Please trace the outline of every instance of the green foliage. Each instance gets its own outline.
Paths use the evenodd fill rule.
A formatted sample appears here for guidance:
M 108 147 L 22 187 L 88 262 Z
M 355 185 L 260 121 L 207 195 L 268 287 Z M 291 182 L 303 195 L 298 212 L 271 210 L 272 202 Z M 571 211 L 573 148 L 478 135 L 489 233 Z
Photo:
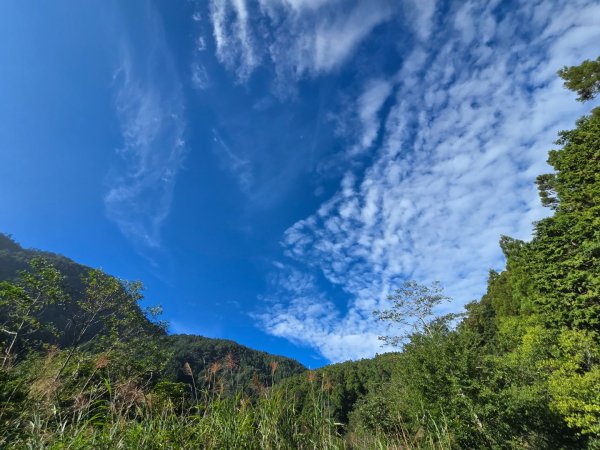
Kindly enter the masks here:
M 395 290 L 394 294 L 388 296 L 388 300 L 392 303 L 391 308 L 386 310 L 375 310 L 374 314 L 378 320 L 390 323 L 398 327 L 401 334 L 396 336 L 383 336 L 379 338 L 386 343 L 395 346 L 400 345 L 409 338 L 411 331 L 417 331 L 422 330 L 429 334 L 437 319 L 435 309 L 451 299 L 443 295 L 443 291 L 439 283 L 434 283 L 430 286 L 420 285 L 413 280 L 403 282 L 401 287 Z
M 486 368 L 483 379 L 482 401 L 488 411 L 488 419 L 498 427 L 500 439 L 513 440 L 513 447 L 518 448 L 525 444 L 534 448 L 572 448 L 582 444 L 576 436 L 576 432 L 569 429 L 563 419 L 550 408 L 552 398 L 548 389 L 548 380 L 549 372 L 546 367 L 548 359 L 552 357 L 552 351 L 556 338 L 556 332 L 539 323 L 533 317 L 525 318 L 512 317 L 503 320 L 500 326 L 498 339 L 500 351 L 486 358 Z
M 580 429 L 582 433 L 595 436 L 600 436 L 600 349 L 598 336 L 585 331 L 567 329 L 560 333 L 556 347 L 556 355 L 548 361 L 552 371 L 549 380 L 549 390 L 552 396 L 552 407 L 565 418 L 567 424 L 576 429 Z
M 313 404 L 311 393 L 316 385 L 329 392 L 328 405 L 331 414 L 336 422 L 347 424 L 350 419 L 350 415 L 359 401 L 378 389 L 389 381 L 399 362 L 398 354 L 389 353 L 383 355 L 379 355 L 372 359 L 366 359 L 358 361 L 351 361 L 330 365 L 315 371 L 306 372 L 283 380 L 277 385 L 275 389 L 282 389 L 293 393 L 300 412 L 309 413 Z
M 214 387 L 215 380 L 218 379 L 220 389 L 229 394 L 233 394 L 241 390 L 249 394 L 278 382 L 290 376 L 304 372 L 305 368 L 301 364 L 294 360 L 254 350 L 228 340 L 218 339 L 212 339 L 191 335 L 171 335 L 166 338 L 165 345 L 173 351 L 173 356 L 167 367 L 167 374 L 171 379 L 190 384 L 193 378 L 198 389 Z M 184 369 L 187 363 L 189 370 L 188 374 Z
M 58 303 L 64 299 L 64 294 L 61 285 L 62 277 L 59 271 L 46 261 L 40 258 L 31 259 L 29 272 L 20 272 L 16 283 L 0 282 L 0 310 L 2 311 L 3 321 L 0 331 L 2 337 L 3 353 L 2 368 L 7 367 L 15 357 L 15 352 L 26 343 L 31 337 L 39 337 L 39 331 L 55 331 L 47 324 L 40 322 L 40 314 L 50 305 Z
M 514 296 L 556 326 L 566 326 L 598 331 L 600 327 L 600 170 L 600 115 L 581 118 L 575 130 L 562 132 L 559 142 L 564 148 L 550 152 L 549 162 L 556 168 L 553 184 L 556 195 L 556 211 L 554 216 L 539 221 L 535 227 L 535 235 L 533 240 L 509 251 L 507 264 L 513 278 Z
M 558 72 L 558 75 L 565 80 L 565 86 L 569 89 L 577 92 L 579 101 L 587 101 L 593 99 L 600 91 L 600 57 L 595 60 L 586 60 L 578 66 L 565 67 Z
M 555 169 L 556 173 L 544 176 L 539 184 L 542 198 L 549 199 L 556 210 L 554 216 L 536 223 L 534 240 L 525 246 L 513 265 L 518 266 L 520 271 L 531 278 L 528 294 L 536 308 L 557 325 L 599 331 L 600 327 L 600 169 L 600 113 L 580 118 L 575 129 L 561 132 L 557 144 L 563 148 L 550 152 L 548 161 Z M 600 88 L 600 58 L 595 61 L 584 61 L 581 65 L 564 69 L 559 72 L 567 87 L 578 92 L 582 101 L 592 99 Z

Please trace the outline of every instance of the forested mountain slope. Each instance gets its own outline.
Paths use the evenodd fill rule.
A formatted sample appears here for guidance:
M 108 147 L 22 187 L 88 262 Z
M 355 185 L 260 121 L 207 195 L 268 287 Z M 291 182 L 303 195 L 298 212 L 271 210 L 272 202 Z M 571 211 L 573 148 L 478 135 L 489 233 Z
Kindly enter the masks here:
M 268 384 L 285 377 L 302 372 L 306 369 L 297 361 L 248 348 L 232 341 L 192 335 L 167 335 L 164 331 L 146 317 L 136 303 L 133 310 L 145 328 L 162 337 L 161 344 L 173 354 L 166 369 L 166 375 L 171 379 L 186 382 L 191 381 L 183 372 L 184 363 L 188 363 L 196 376 L 200 379 L 205 379 L 209 369 L 228 364 L 231 375 L 226 382 L 230 391 L 235 386 L 248 386 L 252 384 L 253 377 Z M 81 306 L 86 296 L 84 281 L 91 269 L 64 256 L 39 250 L 25 249 L 9 236 L 0 232 L 0 282 L 18 278 L 20 272 L 29 270 L 31 262 L 37 258 L 42 258 L 58 270 L 62 276 L 60 284 L 65 294 L 61 300 L 46 304 L 36 315 L 42 324 L 49 325 L 60 333 L 50 333 L 45 326 L 36 331 L 34 341 L 38 343 L 55 344 L 65 347 L 71 346 L 77 330 L 77 318 L 82 316 Z M 271 374 L 273 362 L 277 364 L 277 375 L 274 379 Z M 0 308 L 0 324 L 9 319 L 2 316 L 2 308 Z M 89 332 L 85 340 L 94 334 Z M 99 322 L 96 327 L 103 326 Z
M 218 378 L 224 389 L 230 392 L 243 389 L 247 391 L 257 386 L 268 386 L 290 376 L 305 372 L 306 368 L 295 360 L 248 348 L 231 340 L 208 338 L 195 335 L 170 335 L 167 339 L 167 345 L 173 352 L 172 364 L 167 370 L 167 374 L 174 379 L 189 384 L 189 376 L 185 374 L 182 368 L 188 363 L 192 371 L 201 382 L 201 385 L 208 385 L 210 378 L 211 371 L 219 374 Z

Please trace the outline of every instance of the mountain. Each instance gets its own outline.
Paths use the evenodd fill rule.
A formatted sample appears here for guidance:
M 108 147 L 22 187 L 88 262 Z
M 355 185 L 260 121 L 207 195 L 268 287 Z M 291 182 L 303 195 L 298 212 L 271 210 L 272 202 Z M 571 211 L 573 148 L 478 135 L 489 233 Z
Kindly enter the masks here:
M 297 375 L 306 371 L 305 367 L 295 360 L 285 357 L 273 355 L 266 352 L 254 350 L 230 340 L 209 338 L 195 335 L 170 335 L 167 339 L 169 348 L 174 352 L 172 363 L 167 371 L 168 375 L 181 382 L 189 382 L 189 377 L 183 370 L 184 365 L 188 363 L 195 377 L 200 380 L 200 385 L 208 385 L 210 381 L 210 375 L 218 375 L 219 381 L 227 391 L 233 392 L 239 390 L 250 391 L 271 385 L 293 375 Z
M 203 386 L 210 370 L 219 372 L 220 380 L 228 390 L 234 391 L 239 388 L 250 389 L 253 384 L 267 386 L 286 377 L 300 373 L 306 370 L 304 366 L 295 360 L 248 348 L 233 341 L 192 335 L 168 335 L 160 342 L 172 353 L 172 358 L 167 365 L 167 376 L 173 380 L 190 383 L 190 378 L 183 369 L 185 363 L 189 365 L 198 384 Z M 84 294 L 84 284 L 82 280 L 92 269 L 61 255 L 34 249 L 25 249 L 8 235 L 0 233 L 0 281 L 15 280 L 21 271 L 28 270 L 30 262 L 35 258 L 44 258 L 59 270 L 64 277 L 63 286 L 67 296 L 67 301 L 46 307 L 37 318 L 42 322 L 50 323 L 57 329 L 63 331 L 68 330 L 72 319 L 77 313 Z M 67 347 L 72 338 L 68 333 L 63 333 L 59 339 L 47 333 L 42 333 L 38 339 L 46 343 Z M 154 324 L 145 319 L 147 328 L 156 330 Z M 0 323 L 6 321 L 0 309 Z M 139 314 L 144 314 L 138 309 Z
M 59 270 L 65 277 L 64 287 L 69 295 L 76 296 L 82 291 L 82 278 L 91 268 L 77 263 L 70 259 L 58 254 L 43 251 L 35 249 L 25 249 L 19 244 L 9 235 L 0 232 L 0 281 L 13 279 L 17 277 L 19 272 L 28 270 L 30 261 L 34 258 L 41 257 L 47 260 Z

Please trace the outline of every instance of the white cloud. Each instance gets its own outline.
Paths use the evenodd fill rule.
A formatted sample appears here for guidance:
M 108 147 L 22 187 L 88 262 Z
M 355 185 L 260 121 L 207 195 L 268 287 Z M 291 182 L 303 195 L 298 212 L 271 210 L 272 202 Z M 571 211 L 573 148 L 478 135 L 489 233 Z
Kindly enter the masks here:
M 375 27 L 389 20 L 395 11 L 389 2 L 373 0 L 356 2 L 349 7 L 327 4 L 320 8 L 288 9 L 272 11 L 270 17 L 274 27 L 273 37 L 268 46 L 269 54 L 277 76 L 276 86 L 280 95 L 285 95 L 294 90 L 294 81 L 306 77 L 314 77 L 334 71 L 346 63 L 357 48 L 371 33 Z
M 259 2 L 263 8 L 271 8 L 277 5 L 283 5 L 288 6 L 296 10 L 310 9 L 314 10 L 325 5 L 329 5 L 337 3 L 339 4 L 341 0 L 259 0 Z
M 432 32 L 434 15 L 436 11 L 436 0 L 406 0 L 403 4 L 405 13 L 407 17 L 407 21 L 411 24 L 414 31 L 417 37 L 422 40 L 425 40 L 429 38 Z
M 206 50 L 206 39 L 203 37 L 205 36 L 199 36 L 196 41 L 196 51 L 198 52 L 202 52 Z
M 116 92 L 116 112 L 120 122 L 123 143 L 118 152 L 121 158 L 119 166 L 114 166 L 108 178 L 109 189 L 104 198 L 108 218 L 116 223 L 123 234 L 140 246 L 155 248 L 160 247 L 161 228 L 170 211 L 175 181 L 186 154 L 184 137 L 183 102 L 179 82 L 175 73 L 169 50 L 166 46 L 162 29 L 152 10 L 147 19 L 152 22 L 148 28 L 152 31 L 147 42 L 152 51 L 145 48 L 143 54 L 137 53 L 130 46 L 124 51 L 121 65 L 115 74 L 114 81 Z M 157 71 L 150 71 L 146 67 L 162 67 Z
M 273 335 L 285 338 L 299 345 L 307 345 L 318 349 L 323 356 L 332 361 L 338 361 L 373 356 L 373 348 L 381 347 L 378 331 L 384 332 L 383 326 L 376 330 L 359 326 L 367 323 L 366 317 L 354 317 L 350 315 L 342 318 L 333 302 L 329 301 L 317 286 L 314 277 L 287 266 L 281 265 L 278 275 L 271 281 L 275 289 L 275 297 L 266 300 L 270 308 L 268 313 L 259 314 L 255 318 L 261 321 L 267 332 Z M 281 295 L 291 296 L 290 302 L 284 306 L 278 301 Z
M 239 185 L 241 190 L 246 193 L 250 193 L 253 185 L 254 179 L 251 166 L 250 161 L 236 154 L 231 148 L 223 139 L 219 134 L 217 130 L 213 128 L 213 141 L 215 145 L 213 148 L 223 163 L 223 164 L 234 176 Z
M 306 76 L 314 76 L 334 70 L 347 60 L 360 42 L 364 40 L 376 26 L 390 18 L 394 9 L 388 1 L 382 0 L 357 1 L 341 5 L 339 1 L 309 0 L 261 0 L 257 3 L 240 0 L 211 0 L 210 14 L 218 59 L 230 70 L 235 72 L 240 81 L 245 81 L 266 57 L 274 66 L 280 92 L 291 87 L 284 87 L 287 83 Z
M 191 78 L 192 84 L 195 88 L 199 90 L 203 90 L 207 89 L 211 85 L 206 68 L 205 66 L 200 63 L 196 62 L 192 64 L 191 71 Z
M 201 12 L 197 10 L 193 15 L 192 18 L 195 23 L 194 27 L 198 34 L 196 38 L 190 68 L 190 78 L 192 86 L 199 91 L 203 91 L 212 86 L 212 83 L 207 69 L 206 62 L 207 56 L 206 52 L 207 48 L 207 39 L 205 30 L 205 26 L 202 22 L 202 16 Z M 217 52 L 219 48 L 217 45 Z
M 212 0 L 210 4 L 210 16 L 213 26 L 213 34 L 215 41 L 217 58 L 230 70 L 235 71 L 240 81 L 245 81 L 259 63 L 260 57 L 256 52 L 254 41 L 249 23 L 249 14 L 245 0 Z
M 292 63 L 300 67 L 304 66 L 304 71 L 317 73 L 330 71 L 344 62 L 349 56 L 357 45 L 371 32 L 374 27 L 385 20 L 389 16 L 391 9 L 382 4 L 377 5 L 361 3 L 345 15 L 334 16 L 328 19 L 318 21 L 314 31 L 312 35 L 305 35 L 305 41 L 301 45 L 299 53 L 293 56 Z M 279 58 L 283 55 L 279 52 L 276 57 Z M 303 51 L 306 47 L 307 53 Z
M 349 156 L 362 153 L 370 148 L 374 143 L 379 133 L 381 126 L 381 122 L 378 116 L 385 102 L 389 97 L 392 91 L 393 85 L 389 80 L 381 79 L 375 79 L 367 82 L 362 93 L 357 100 L 355 108 L 360 130 L 357 136 L 354 136 L 357 140 L 356 144 L 347 152 Z
M 440 280 L 454 300 L 453 310 L 483 294 L 488 267 L 502 268 L 503 259 L 497 243 L 501 234 L 527 239 L 531 234 L 531 222 L 544 216 L 534 184 L 535 176 L 548 170 L 545 161 L 559 129 L 570 128 L 585 108 L 573 100 L 574 95 L 564 90 L 555 74 L 558 68 L 596 56 L 600 33 L 600 17 L 595 3 L 523 2 L 500 19 L 494 12 L 494 3 L 466 2 L 447 18 L 454 28 L 435 28 L 431 18 L 424 22 L 422 38 L 436 36 L 429 48 L 419 44 L 406 59 L 400 72 L 380 88 L 367 87 L 355 105 L 364 127 L 349 152 L 371 145 L 381 127 L 382 143 L 373 152 L 373 162 L 363 170 L 346 174 L 337 194 L 321 205 L 318 212 L 288 228 L 283 243 L 287 255 L 298 269 L 315 275 L 300 283 L 298 275 L 276 283 L 273 306 L 261 318 L 266 331 L 314 347 L 332 361 L 369 356 L 381 350 L 375 337 L 383 331 L 370 315 L 402 279 L 411 278 L 424 283 Z M 346 308 L 340 308 L 315 281 L 316 274 L 343 291 L 349 300 Z M 378 124 L 376 118 L 384 113 L 380 107 L 396 82 L 398 86 L 390 109 Z

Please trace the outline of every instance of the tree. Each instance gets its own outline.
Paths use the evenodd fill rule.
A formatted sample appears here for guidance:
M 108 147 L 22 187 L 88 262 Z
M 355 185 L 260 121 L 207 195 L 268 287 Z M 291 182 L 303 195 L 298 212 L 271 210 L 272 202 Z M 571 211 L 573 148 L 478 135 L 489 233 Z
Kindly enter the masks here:
M 591 60 L 586 60 L 578 66 L 565 67 L 558 71 L 558 75 L 565 80 L 565 86 L 569 89 L 578 93 L 578 100 L 583 102 L 593 99 L 600 91 L 600 56 L 595 61 Z
M 552 396 L 552 407 L 562 415 L 569 426 L 580 430 L 583 434 L 593 436 L 600 436 L 600 348 L 598 344 L 598 336 L 585 331 L 575 330 L 563 330 L 558 337 L 558 343 L 554 352 L 556 357 L 547 361 L 552 371 L 549 381 L 549 391 Z
M 507 265 L 513 276 L 516 297 L 521 299 L 522 303 L 529 303 L 536 313 L 540 313 L 556 325 L 600 331 L 600 110 L 596 109 L 592 114 L 578 119 L 576 129 L 561 132 L 557 144 L 562 147 L 549 152 L 548 163 L 556 169 L 554 173 L 539 176 L 537 182 L 543 204 L 555 210 L 555 214 L 536 223 L 534 238 L 530 243 L 512 247 L 507 254 Z M 565 85 L 579 93 L 581 101 L 589 100 L 599 93 L 600 85 L 600 57 L 595 61 L 586 61 L 579 66 L 565 68 L 558 73 L 566 80 Z
M 143 297 L 141 293 L 143 287 L 141 283 L 124 281 L 108 275 L 99 269 L 92 269 L 84 279 L 85 292 L 83 298 L 77 303 L 78 309 L 71 318 L 69 323 L 71 338 L 67 355 L 56 377 L 58 379 L 80 346 L 84 344 L 89 347 L 95 345 L 105 351 L 109 351 L 121 343 L 132 339 L 149 331 L 147 318 L 139 307 L 138 303 Z
M 444 296 L 442 287 L 436 282 L 429 286 L 421 285 L 414 281 L 406 281 L 387 298 L 392 302 L 392 308 L 387 310 L 375 310 L 374 314 L 378 320 L 396 324 L 400 329 L 402 334 L 395 336 L 381 336 L 379 339 L 390 345 L 397 346 L 405 342 L 410 335 L 421 330 L 430 336 L 433 331 L 434 325 L 441 320 L 448 321 L 456 316 L 450 315 L 440 318 L 436 317 L 435 309 L 444 303 L 450 301 L 450 297 Z
M 0 283 L 0 309 L 5 320 L 0 330 L 2 334 L 9 337 L 5 342 L 1 367 L 5 369 L 13 358 L 16 347 L 24 340 L 43 330 L 54 331 L 48 324 L 44 325 L 40 320 L 39 316 L 48 306 L 62 302 L 65 298 L 61 283 L 63 278 L 59 271 L 47 261 L 41 258 L 34 258 L 30 263 L 30 271 L 21 272 L 18 279 L 14 282 L 5 281 Z

